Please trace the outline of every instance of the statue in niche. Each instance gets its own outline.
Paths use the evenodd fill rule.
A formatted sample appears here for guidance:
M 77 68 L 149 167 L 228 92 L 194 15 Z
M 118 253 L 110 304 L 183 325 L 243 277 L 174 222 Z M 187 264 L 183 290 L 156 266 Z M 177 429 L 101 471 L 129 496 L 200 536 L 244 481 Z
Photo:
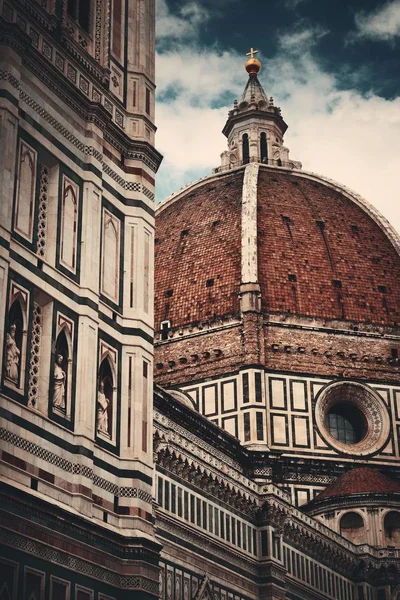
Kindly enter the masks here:
M 97 431 L 109 435 L 108 426 L 108 410 L 109 400 L 106 396 L 104 390 L 104 382 L 101 380 L 99 384 L 99 387 L 97 399 L 97 417 L 96 421 L 97 425 Z
M 54 380 L 53 399 L 52 403 L 53 407 L 63 411 L 66 409 L 65 402 L 65 390 L 66 374 L 62 367 L 63 365 L 63 355 L 58 352 L 56 359 L 54 367 Z
M 12 324 L 10 327 L 6 337 L 6 374 L 7 378 L 18 384 L 19 372 L 19 366 L 20 350 L 17 345 L 15 337 L 16 333 L 16 325 Z

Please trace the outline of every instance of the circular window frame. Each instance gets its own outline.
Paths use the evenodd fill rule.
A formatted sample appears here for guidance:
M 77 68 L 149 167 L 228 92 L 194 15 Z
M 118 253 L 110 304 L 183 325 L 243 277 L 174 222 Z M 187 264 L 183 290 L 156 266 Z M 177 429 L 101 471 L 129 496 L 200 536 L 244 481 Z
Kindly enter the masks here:
M 372 389 L 362 384 L 348 381 L 342 381 L 330 384 L 322 389 L 317 396 L 315 408 L 315 419 L 318 430 L 325 443 L 337 451 L 347 455 L 368 456 L 379 452 L 387 441 L 390 431 L 390 422 L 388 410 L 380 396 Z M 358 409 L 363 415 L 367 425 L 365 436 L 358 442 L 353 444 L 347 444 L 338 440 L 331 435 L 327 423 L 327 417 L 330 410 L 338 403 L 348 403 Z

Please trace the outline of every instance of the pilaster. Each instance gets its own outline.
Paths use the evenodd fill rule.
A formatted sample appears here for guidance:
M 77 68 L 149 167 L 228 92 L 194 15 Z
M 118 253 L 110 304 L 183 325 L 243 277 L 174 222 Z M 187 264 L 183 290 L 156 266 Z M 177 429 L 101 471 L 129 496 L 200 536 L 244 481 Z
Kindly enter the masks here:
M 247 364 L 261 364 L 263 360 L 264 345 L 262 338 L 262 320 L 260 312 L 261 302 L 260 287 L 258 283 L 258 261 L 257 238 L 257 184 L 259 167 L 258 163 L 250 163 L 245 169 L 242 191 L 241 240 L 241 274 L 240 297 L 243 326 L 242 330 L 244 348 Z
M 3 228 L 10 232 L 13 198 L 16 157 L 17 147 L 18 113 L 20 80 L 21 58 L 10 46 L 1 46 L 0 55 L 0 142 L 2 162 L 2 167 L 0 171 L 0 232 L 9 239 L 9 235 L 4 232 Z

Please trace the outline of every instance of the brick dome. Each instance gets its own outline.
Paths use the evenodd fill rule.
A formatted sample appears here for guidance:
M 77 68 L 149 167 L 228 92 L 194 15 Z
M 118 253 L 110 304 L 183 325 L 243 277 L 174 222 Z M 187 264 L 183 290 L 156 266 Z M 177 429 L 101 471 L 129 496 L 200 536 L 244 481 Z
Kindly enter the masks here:
M 369 205 L 339 186 L 311 174 L 260 165 L 257 178 L 257 216 L 258 280 L 261 291 L 261 309 L 266 312 L 394 326 L 400 322 L 400 258 L 395 246 L 398 242 L 392 229 Z M 156 219 L 155 330 L 163 320 L 170 320 L 173 328 L 239 313 L 239 292 L 241 280 L 242 241 L 242 193 L 244 168 L 212 176 L 176 194 L 158 209 Z

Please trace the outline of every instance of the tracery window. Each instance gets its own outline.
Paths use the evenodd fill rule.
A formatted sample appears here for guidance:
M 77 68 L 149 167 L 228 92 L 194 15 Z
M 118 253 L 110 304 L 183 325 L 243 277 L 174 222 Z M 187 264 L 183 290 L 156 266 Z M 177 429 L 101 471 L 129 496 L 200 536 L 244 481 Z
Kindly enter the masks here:
M 14 228 L 16 232 L 27 240 L 32 242 L 35 213 L 36 193 L 37 163 L 37 152 L 21 138 L 20 143 L 18 164 L 17 171 L 17 186 L 14 211 Z
M 345 381 L 339 381 L 327 385 L 318 395 L 315 407 L 315 416 L 317 428 L 324 439 L 331 447 L 337 451 L 354 456 L 366 456 L 382 448 L 387 441 L 390 430 L 390 421 L 387 408 L 379 395 L 368 386 L 353 382 Z
M 78 23 L 80 27 L 89 33 L 90 24 L 91 8 L 91 0 L 68 0 L 67 7 L 67 11 L 68 15 Z
M 76 271 L 77 234 L 78 202 L 78 193 L 77 186 L 72 182 L 68 178 L 64 177 L 64 183 L 61 207 L 61 251 L 60 255 L 61 261 L 69 270 Z
M 59 165 L 57 160 L 51 155 L 26 133 L 20 132 L 18 158 L 16 169 L 16 182 L 13 215 L 13 235 L 23 244 L 42 258 L 46 258 L 46 249 L 48 245 L 49 233 L 49 204 L 56 196 L 58 192 Z
M 363 438 L 366 432 L 367 428 L 365 417 L 363 415 L 355 406 L 347 403 L 339 403 L 332 407 L 327 416 L 327 423 L 330 434 L 337 440 L 346 444 L 354 444 L 360 442 Z

